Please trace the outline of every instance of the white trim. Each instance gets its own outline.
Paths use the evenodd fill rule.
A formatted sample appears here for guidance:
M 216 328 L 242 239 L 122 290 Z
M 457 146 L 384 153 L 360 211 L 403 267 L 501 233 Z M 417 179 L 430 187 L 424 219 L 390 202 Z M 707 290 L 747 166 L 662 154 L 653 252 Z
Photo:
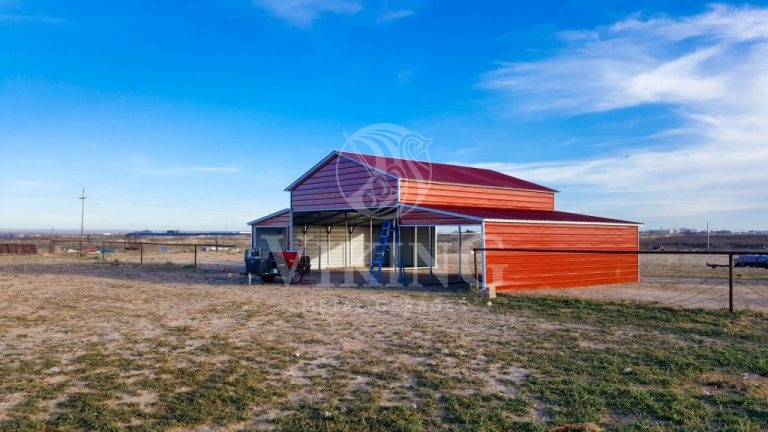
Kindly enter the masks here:
M 484 219 L 484 222 L 499 223 L 514 223 L 537 224 L 556 224 L 579 225 L 599 225 L 622 226 L 631 226 L 638 227 L 643 224 L 625 222 L 604 222 L 566 221 L 544 220 L 507 219 L 487 218 L 489 219 Z

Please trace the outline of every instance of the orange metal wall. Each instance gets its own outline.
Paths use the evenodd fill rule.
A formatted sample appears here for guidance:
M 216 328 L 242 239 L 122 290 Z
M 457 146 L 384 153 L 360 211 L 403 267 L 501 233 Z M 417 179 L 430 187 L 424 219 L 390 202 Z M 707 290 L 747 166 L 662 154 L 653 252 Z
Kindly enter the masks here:
M 497 292 L 525 289 L 552 288 L 562 288 L 638 281 L 638 254 L 571 253 L 486 251 L 486 263 L 485 274 L 487 286 L 496 286 Z M 485 226 L 486 248 L 550 249 L 561 250 L 638 251 L 638 230 L 637 226 L 558 224 L 539 224 L 488 222 Z
M 400 202 L 418 205 L 469 206 L 492 208 L 543 210 L 549 211 L 554 210 L 554 193 L 548 192 L 529 191 L 476 186 L 458 185 L 435 183 L 423 181 L 401 180 L 400 185 Z

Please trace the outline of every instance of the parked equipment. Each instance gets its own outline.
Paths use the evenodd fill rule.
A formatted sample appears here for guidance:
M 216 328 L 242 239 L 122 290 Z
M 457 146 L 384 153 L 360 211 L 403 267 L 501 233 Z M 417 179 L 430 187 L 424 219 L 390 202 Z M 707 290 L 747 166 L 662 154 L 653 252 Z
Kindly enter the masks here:
M 245 259 L 246 273 L 250 279 L 253 275 L 258 275 L 263 282 L 272 282 L 277 277 L 283 278 L 287 277 L 291 283 L 301 283 L 310 274 L 311 268 L 310 258 L 305 255 L 299 256 L 299 252 L 295 251 L 273 252 L 265 251 L 259 248 L 255 248 L 245 251 Z
M 743 255 L 737 256 L 734 262 L 734 267 L 753 267 L 764 268 L 768 269 L 768 255 L 752 254 L 747 255 Z

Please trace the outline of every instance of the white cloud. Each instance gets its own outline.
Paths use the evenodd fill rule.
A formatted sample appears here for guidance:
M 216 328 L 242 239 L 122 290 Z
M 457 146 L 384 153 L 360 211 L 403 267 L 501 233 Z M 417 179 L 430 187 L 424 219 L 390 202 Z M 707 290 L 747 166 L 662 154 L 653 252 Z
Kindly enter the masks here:
M 416 13 L 410 9 L 402 9 L 400 10 L 387 10 L 383 12 L 379 19 L 380 22 L 384 22 L 393 21 L 409 17 L 414 15 Z
M 362 11 L 363 7 L 359 1 L 353 0 L 254 0 L 255 4 L 265 9 L 275 16 L 295 26 L 305 28 L 311 27 L 313 23 L 323 15 L 328 14 L 341 14 L 354 15 Z
M 591 209 L 617 209 L 653 220 L 660 215 L 671 217 L 701 217 L 726 212 L 752 212 L 743 219 L 757 220 L 756 213 L 764 214 L 768 207 L 765 191 L 768 186 L 768 125 L 764 118 L 768 108 L 768 8 L 715 5 L 700 14 L 688 17 L 644 19 L 637 17 L 592 30 L 560 33 L 566 47 L 555 55 L 536 62 L 505 63 L 482 77 L 480 86 L 508 98 L 510 111 L 517 114 L 556 115 L 573 115 L 602 112 L 651 104 L 664 104 L 674 109 L 682 125 L 673 130 L 660 129 L 646 139 L 649 147 L 632 150 L 628 157 L 617 148 L 615 154 L 595 159 L 536 164 L 503 164 L 494 166 L 515 175 L 567 190 L 577 190 L 584 202 L 602 204 Z

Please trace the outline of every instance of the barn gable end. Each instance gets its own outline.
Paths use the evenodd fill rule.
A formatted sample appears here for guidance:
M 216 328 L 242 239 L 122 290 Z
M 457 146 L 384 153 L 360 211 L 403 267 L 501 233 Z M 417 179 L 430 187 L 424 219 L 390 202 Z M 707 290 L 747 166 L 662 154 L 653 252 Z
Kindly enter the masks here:
M 396 206 L 399 192 L 397 177 L 376 170 L 357 161 L 336 153 L 333 153 L 322 162 L 287 188 L 291 194 L 291 210 L 296 211 L 331 210 L 373 208 L 384 206 Z

